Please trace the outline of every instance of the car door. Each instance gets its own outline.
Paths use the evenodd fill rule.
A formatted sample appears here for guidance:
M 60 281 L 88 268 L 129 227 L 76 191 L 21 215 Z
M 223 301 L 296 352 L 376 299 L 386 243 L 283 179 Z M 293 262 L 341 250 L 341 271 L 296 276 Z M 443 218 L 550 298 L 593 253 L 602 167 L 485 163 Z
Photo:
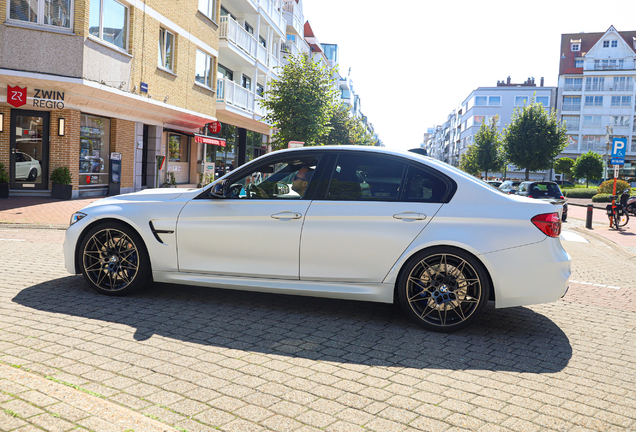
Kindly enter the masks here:
M 21 152 L 15 152 L 15 179 L 27 179 L 28 175 L 29 164 L 25 160 L 25 154 Z
M 397 260 L 418 234 L 429 225 L 449 193 L 449 184 L 415 162 L 409 162 L 405 159 L 362 152 L 342 152 L 326 171 L 332 176 L 324 196 L 317 194 L 307 213 L 302 235 L 300 255 L 300 280 L 355 282 L 381 282 Z
M 299 279 L 299 246 L 301 230 L 310 201 L 304 193 L 319 162 L 319 156 L 296 156 L 270 157 L 257 165 L 251 164 L 230 177 L 229 195 L 225 198 L 201 197 L 186 204 L 179 217 L 177 225 L 178 260 L 179 271 L 234 276 L 291 279 Z

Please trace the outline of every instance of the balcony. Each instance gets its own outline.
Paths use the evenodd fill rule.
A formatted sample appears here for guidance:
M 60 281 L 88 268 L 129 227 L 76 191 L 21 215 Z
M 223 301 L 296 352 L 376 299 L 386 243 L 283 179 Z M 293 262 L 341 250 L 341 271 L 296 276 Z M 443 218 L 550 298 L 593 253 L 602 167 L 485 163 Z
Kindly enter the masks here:
M 299 48 L 292 42 L 288 41 L 289 42 L 281 43 L 281 53 L 286 54 L 290 54 L 294 56 L 297 56 L 300 52 Z
M 217 103 L 223 103 L 237 107 L 250 113 L 255 113 L 255 94 L 247 89 L 242 87 L 238 84 L 226 78 L 217 79 Z
M 285 18 L 287 22 L 287 32 L 302 37 L 304 32 L 303 26 L 305 21 L 304 18 L 303 13 L 298 5 L 295 0 L 283 0 L 282 7 L 283 13 Z
M 563 104 L 562 109 L 562 111 L 575 111 L 577 112 L 581 110 L 581 108 L 580 104 Z
M 259 47 L 263 48 L 253 36 L 249 33 L 239 24 L 229 16 L 222 16 L 220 18 L 219 39 L 224 39 L 235 45 L 247 54 L 254 59 L 257 59 L 258 54 L 257 52 Z
M 582 91 L 582 85 L 568 85 L 564 87 L 564 91 L 573 91 L 578 92 Z
M 609 88 L 609 91 L 617 91 L 617 92 L 621 91 L 632 92 L 633 90 L 633 85 L 621 85 L 617 86 L 613 86 Z
M 284 36 L 286 27 L 286 21 L 282 14 L 278 8 L 274 0 L 259 0 L 261 9 L 264 11 L 274 24 L 280 31 Z
M 566 123 L 566 130 L 569 131 L 578 131 L 580 128 L 580 123 Z

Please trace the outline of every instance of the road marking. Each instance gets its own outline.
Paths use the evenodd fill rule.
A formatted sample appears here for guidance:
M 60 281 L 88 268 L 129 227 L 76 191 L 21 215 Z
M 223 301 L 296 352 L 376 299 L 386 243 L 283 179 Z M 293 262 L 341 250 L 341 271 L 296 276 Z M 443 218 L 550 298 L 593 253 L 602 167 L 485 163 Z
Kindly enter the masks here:
M 589 243 L 589 241 L 580 235 L 575 233 L 571 231 L 563 230 L 561 233 L 561 239 L 567 241 L 580 242 Z
M 621 289 L 620 287 L 610 286 L 602 284 L 598 284 L 583 282 L 571 280 L 570 283 L 575 283 L 579 284 L 586 285 L 601 287 L 605 288 L 616 289 L 616 290 Z
M 4 239 L 0 238 L 0 241 L 18 241 L 16 242 L 26 241 L 26 239 Z

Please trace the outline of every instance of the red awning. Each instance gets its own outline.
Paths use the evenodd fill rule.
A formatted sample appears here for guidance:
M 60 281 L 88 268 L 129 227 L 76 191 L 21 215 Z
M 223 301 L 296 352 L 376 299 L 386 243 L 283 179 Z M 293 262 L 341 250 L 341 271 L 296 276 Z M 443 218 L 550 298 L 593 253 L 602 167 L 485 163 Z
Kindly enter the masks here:
M 203 135 L 195 134 L 195 141 L 196 143 L 200 143 L 225 147 L 226 145 L 226 140 L 221 138 L 212 137 Z

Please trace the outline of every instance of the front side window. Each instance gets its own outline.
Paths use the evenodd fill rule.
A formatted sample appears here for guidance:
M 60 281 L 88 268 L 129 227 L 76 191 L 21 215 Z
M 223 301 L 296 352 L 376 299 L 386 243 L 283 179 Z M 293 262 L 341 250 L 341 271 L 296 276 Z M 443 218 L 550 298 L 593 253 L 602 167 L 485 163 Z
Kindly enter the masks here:
M 159 56 L 158 65 L 173 72 L 174 69 L 173 63 L 174 61 L 174 35 L 165 29 L 160 28 L 159 41 Z
M 36 24 L 70 29 L 73 12 L 73 0 L 59 0 L 55 1 L 47 0 L 32 0 L 28 1 L 22 0 L 9 0 L 9 19 Z
M 90 0 L 89 21 L 89 33 L 93 36 L 112 44 L 124 50 L 127 50 L 128 44 L 128 27 L 129 11 L 127 7 L 115 0 Z
M 214 65 L 214 59 L 210 56 L 206 54 L 201 51 L 197 50 L 196 55 L 195 78 L 196 82 L 208 87 L 211 89 L 213 88 L 212 79 L 212 73 Z
M 370 155 L 348 154 L 340 154 L 336 162 L 326 198 L 330 200 L 361 201 L 397 201 L 400 193 L 403 175 L 406 163 L 387 158 Z
M 316 156 L 304 156 L 304 157 L 274 161 L 259 165 L 243 176 L 232 180 L 229 188 L 230 198 L 241 199 L 293 199 L 298 200 L 303 198 L 312 179 L 319 160 Z
M 207 17 L 214 21 L 216 20 L 216 0 L 199 0 L 198 8 L 201 13 Z

